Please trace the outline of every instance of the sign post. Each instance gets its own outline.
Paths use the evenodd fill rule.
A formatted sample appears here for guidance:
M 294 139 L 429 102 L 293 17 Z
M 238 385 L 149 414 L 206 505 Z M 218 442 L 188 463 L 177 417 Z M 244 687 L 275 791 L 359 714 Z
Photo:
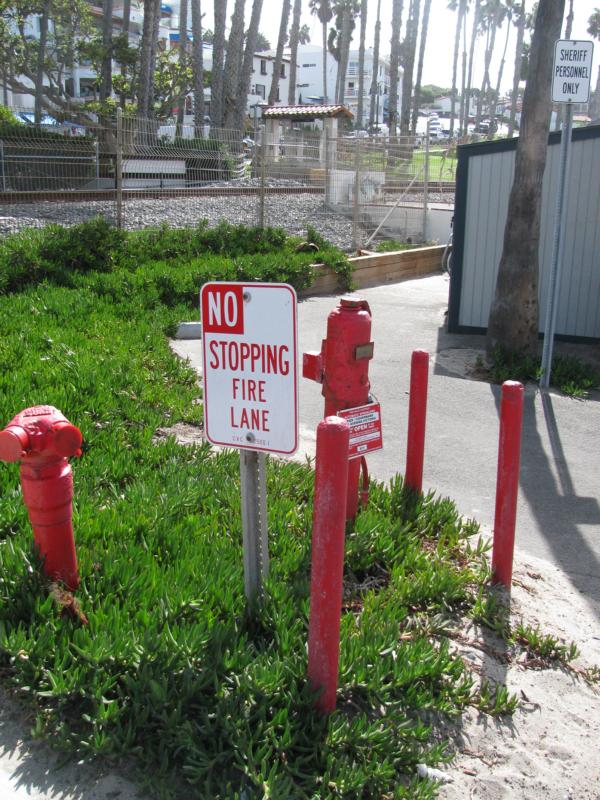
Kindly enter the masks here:
M 297 301 L 294 289 L 285 284 L 206 283 L 201 289 L 205 437 L 213 444 L 240 449 L 240 465 L 244 558 L 245 594 L 251 604 L 262 594 L 262 584 L 268 573 L 269 564 L 266 504 L 266 452 L 290 456 L 298 447 L 297 352 Z
M 568 178 L 570 169 L 570 149 L 572 133 L 572 109 L 574 103 L 587 103 L 589 99 L 593 53 L 593 41 L 560 40 L 555 43 L 552 86 L 552 102 L 566 104 L 565 117 L 562 128 L 557 202 L 545 322 L 540 384 L 540 388 L 548 388 L 550 382 L 553 348 L 564 247 L 565 229 L 565 218 L 564 209 L 567 197 Z

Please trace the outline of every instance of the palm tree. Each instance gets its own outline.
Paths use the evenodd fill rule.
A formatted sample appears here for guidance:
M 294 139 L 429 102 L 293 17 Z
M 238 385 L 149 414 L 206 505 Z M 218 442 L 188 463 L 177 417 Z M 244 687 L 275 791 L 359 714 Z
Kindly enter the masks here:
M 41 122 L 42 114 L 42 103 L 44 90 L 43 81 L 45 71 L 44 67 L 45 63 L 48 34 L 48 26 L 50 10 L 50 0 L 45 0 L 39 20 L 39 27 L 40 33 L 38 43 L 37 65 L 35 86 L 34 113 L 34 121 L 38 126 Z
M 235 111 L 238 95 L 238 84 L 240 75 L 243 53 L 244 29 L 244 12 L 245 0 L 235 0 L 234 11 L 231 20 L 231 27 L 228 41 L 223 80 L 223 128 L 233 128 L 235 121 Z
M 501 83 L 503 74 L 511 28 L 513 8 L 512 0 L 507 0 L 507 4 L 504 8 L 504 20 L 507 24 L 507 29 L 506 36 L 498 73 L 495 89 L 493 94 L 492 107 L 490 111 L 490 123 L 488 137 L 490 140 L 493 136 L 495 125 L 496 107 L 500 95 Z
M 187 60 L 187 36 L 188 0 L 180 0 L 179 25 L 179 66 L 182 73 L 185 69 Z M 185 99 L 183 96 L 178 103 L 176 134 L 178 136 L 182 136 L 183 128 L 185 109 Z
M 374 38 L 373 59 L 372 76 L 370 92 L 369 130 L 372 130 L 375 123 L 376 105 L 376 98 L 379 91 L 378 75 L 379 71 L 379 57 L 380 37 L 381 23 L 380 18 L 381 0 L 378 0 Z M 377 120 L 377 128 L 379 124 L 379 120 Z
M 141 117 L 149 118 L 153 112 L 154 104 L 154 68 L 157 48 L 160 13 L 160 0 L 144 0 L 144 15 L 140 53 L 138 104 L 138 112 Z
M 538 350 L 538 290 L 540 214 L 543 177 L 548 149 L 547 145 L 552 103 L 551 96 L 552 65 L 555 41 L 560 38 L 565 0 L 540 0 L 531 47 L 531 62 L 523 103 L 521 129 L 517 144 L 514 178 L 509 200 L 502 255 L 499 266 L 495 294 L 490 313 L 486 345 L 489 353 L 498 347 L 511 352 L 535 356 Z
M 124 46 L 129 46 L 130 16 L 131 18 L 131 0 L 124 0 L 123 9 L 122 30 L 121 34 Z M 127 71 L 127 67 L 125 63 L 121 63 L 120 68 L 120 73 L 123 78 L 125 77 Z M 122 108 L 125 106 L 126 97 L 124 91 L 120 95 L 119 103 Z
M 404 66 L 401 112 L 401 136 L 407 136 L 410 130 L 412 99 L 414 64 L 418 34 L 418 30 L 420 11 L 420 0 L 411 0 L 409 8 L 404 46 Z
M 243 122 L 246 112 L 246 99 L 250 88 L 253 65 L 254 54 L 257 48 L 260 20 L 262 10 L 263 0 L 253 0 L 250 23 L 246 36 L 244 55 L 241 69 L 237 95 L 235 119 L 234 126 L 236 130 L 241 130 L 243 126 Z
M 222 95 L 223 91 L 223 73 L 227 0 L 214 0 L 214 18 L 213 51 L 211 85 L 211 96 L 210 107 L 211 127 L 217 128 L 222 127 L 223 113 Z
M 517 108 L 519 92 L 519 85 L 521 73 L 521 65 L 523 50 L 524 35 L 526 26 L 526 0 L 521 0 L 520 4 L 513 9 L 513 21 L 517 28 L 517 38 L 515 47 L 514 66 L 513 85 L 511 97 L 511 109 L 509 119 L 509 125 L 508 136 L 513 137 L 515 128 Z
M 360 30 L 359 49 L 358 72 L 358 92 L 357 115 L 356 123 L 358 128 L 363 129 L 364 127 L 363 97 L 364 91 L 364 71 L 365 49 L 365 42 L 367 19 L 367 0 L 361 0 L 360 9 Z
M 482 22 L 482 26 L 486 33 L 486 46 L 484 56 L 484 73 L 480 93 L 478 99 L 476 117 L 476 125 L 477 127 L 481 119 L 483 108 L 483 104 L 486 94 L 490 88 L 490 65 L 495 47 L 497 30 L 501 24 L 505 8 L 500 0 L 487 0 L 483 10 Z
M 283 61 L 283 52 L 285 43 L 287 36 L 287 31 L 290 12 L 291 0 L 283 0 L 279 32 L 275 58 L 271 85 L 268 98 L 268 102 L 270 106 L 274 105 L 278 98 L 278 91 L 282 65 Z
M 322 25 L 323 66 L 323 101 L 326 105 L 328 101 L 327 82 L 327 26 L 333 15 L 329 0 L 309 0 L 309 5 L 312 14 L 316 14 Z
M 464 133 L 468 132 L 468 121 L 470 113 L 473 64 L 476 41 L 478 33 L 481 10 L 481 0 L 475 0 L 474 12 L 471 35 L 466 85 L 465 96 L 465 114 L 462 127 Z
M 398 86 L 400 39 L 401 21 L 403 6 L 403 0 L 393 0 L 392 9 L 392 14 L 390 50 L 390 78 L 388 108 L 388 123 L 390 135 L 395 137 L 397 132 L 398 114 Z
M 290 66 L 289 79 L 288 102 L 290 105 L 294 105 L 296 101 L 297 60 L 298 45 L 300 32 L 301 10 L 301 6 L 302 0 L 294 0 L 294 4 L 292 18 L 292 24 L 290 32 Z
M 112 39 L 113 23 L 113 0 L 103 0 L 102 35 L 102 58 L 101 71 L 100 100 L 105 101 L 110 97 L 112 90 L 112 59 L 113 43 Z
M 194 95 L 194 121 L 195 137 L 200 137 L 203 135 L 204 116 L 204 79 L 203 56 L 202 41 L 203 37 L 202 32 L 202 23 L 201 0 L 191 0 L 192 34 L 192 64 Z
M 424 58 L 427 38 L 431 4 L 431 0 L 425 0 L 423 10 L 421 26 L 421 31 L 417 72 L 414 90 L 414 98 L 411 125 L 411 131 L 413 135 L 416 133 L 421 87 Z
M 355 27 L 355 18 L 359 10 L 356 0 L 339 0 L 338 5 L 339 10 L 335 20 L 337 20 L 341 17 L 341 26 L 339 38 L 339 44 L 340 58 L 338 67 L 337 90 L 337 103 L 343 104 L 345 99 L 346 78 L 348 66 L 350 47 L 352 39 L 352 34 Z
M 467 0 L 459 0 L 458 3 L 454 0 L 450 5 L 453 10 L 457 10 L 457 14 L 454 43 L 453 60 L 452 85 L 451 96 L 450 123 L 450 137 L 452 138 L 454 130 L 455 109 L 457 96 L 457 85 L 458 59 L 460 44 L 460 35 L 464 17 L 467 11 Z
M 589 112 L 590 116 L 594 119 L 600 118 L 600 65 L 599 63 L 596 88 L 590 99 Z M 600 9 L 596 9 L 589 18 L 587 32 L 594 38 L 600 41 Z

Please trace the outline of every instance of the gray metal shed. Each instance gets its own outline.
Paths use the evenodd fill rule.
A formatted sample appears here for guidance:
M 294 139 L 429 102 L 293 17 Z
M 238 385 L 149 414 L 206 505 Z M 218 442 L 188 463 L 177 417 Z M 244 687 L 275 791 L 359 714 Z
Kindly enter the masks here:
M 497 271 L 502 249 L 509 197 L 513 179 L 517 139 L 508 139 L 461 146 L 458 150 L 458 159 L 454 232 L 454 252 L 451 282 L 448 327 L 449 332 L 485 333 L 495 289 Z M 574 129 L 566 220 L 565 256 L 562 273 L 556 332 L 562 338 L 595 340 L 600 338 L 600 125 Z M 544 330 L 559 169 L 560 133 L 552 133 L 549 138 L 548 155 L 543 185 L 540 242 L 540 333 Z

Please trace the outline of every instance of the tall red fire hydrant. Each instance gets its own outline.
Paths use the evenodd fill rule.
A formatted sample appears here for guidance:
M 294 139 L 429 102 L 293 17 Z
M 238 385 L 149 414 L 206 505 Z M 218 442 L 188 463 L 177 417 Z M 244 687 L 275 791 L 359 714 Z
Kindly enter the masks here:
M 341 410 L 368 404 L 370 386 L 368 374 L 369 361 L 373 356 L 374 344 L 371 340 L 371 315 L 368 302 L 362 299 L 342 298 L 339 304 L 329 315 L 327 321 L 327 333 L 320 352 L 308 352 L 303 354 L 303 377 L 322 383 L 322 393 L 325 399 L 325 417 L 334 416 Z M 353 519 L 357 514 L 359 494 L 358 490 L 361 466 L 363 470 L 363 485 L 367 484 L 366 462 L 364 458 L 349 461 L 346 513 L 347 520 Z
M 70 589 L 75 590 L 79 583 L 72 519 L 73 476 L 68 457 L 81 455 L 82 434 L 78 428 L 70 423 L 61 412 L 51 406 L 36 406 L 25 410 L 18 414 L 0 434 L 0 461 L 21 463 L 20 473 L 23 496 L 34 532 L 34 540 L 44 561 L 44 573 L 52 580 L 60 580 Z

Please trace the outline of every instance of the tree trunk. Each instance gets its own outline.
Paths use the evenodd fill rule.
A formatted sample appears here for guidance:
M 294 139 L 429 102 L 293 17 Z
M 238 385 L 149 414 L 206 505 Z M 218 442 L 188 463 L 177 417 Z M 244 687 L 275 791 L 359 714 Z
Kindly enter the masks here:
M 513 85 L 511 99 L 511 110 L 509 120 L 509 127 L 508 136 L 512 137 L 515 131 L 517 107 L 518 103 L 521 66 L 525 28 L 526 26 L 526 1 L 522 0 L 519 11 L 520 16 L 517 25 L 517 38 L 515 50 Z
M 203 64 L 201 0 L 191 0 L 192 34 L 193 38 L 192 45 L 192 63 L 194 94 L 194 119 L 195 137 L 199 138 L 203 137 L 204 125 L 204 73 Z
M 574 0 L 569 0 L 569 11 L 568 15 L 566 19 L 564 39 L 569 40 L 571 37 L 572 28 L 574 16 Z
M 244 12 L 245 0 L 235 0 L 234 10 L 231 20 L 231 26 L 226 55 L 223 82 L 223 128 L 234 128 L 238 88 L 241 69 L 241 60 L 243 53 L 244 31 Z M 246 98 L 240 98 L 245 110 Z
M 454 123 L 457 93 L 458 60 L 460 45 L 460 37 L 463 17 L 466 12 L 466 0 L 460 0 L 457 9 L 457 16 L 455 32 L 453 56 L 452 86 L 451 93 L 450 123 L 449 134 L 452 139 L 454 130 Z
M 291 0 L 283 0 L 279 32 L 271 85 L 268 98 L 268 102 L 270 106 L 274 105 L 277 101 L 278 89 L 281 71 L 281 66 L 283 62 L 283 53 L 286 37 L 290 12 Z
M 429 20 L 431 4 L 431 0 L 425 0 L 422 17 L 418 64 L 414 92 L 414 96 L 411 125 L 411 134 L 415 135 L 416 131 L 420 101 L 421 85 L 424 60 L 428 31 Z
M 296 99 L 297 63 L 297 55 L 300 27 L 302 0 L 294 0 L 292 19 L 292 24 L 290 34 L 290 62 L 288 100 L 288 105 L 296 105 Z
M 126 43 L 129 44 L 130 19 L 131 11 L 131 0 L 124 0 L 123 9 L 122 34 Z M 126 96 L 124 92 L 122 92 L 119 97 L 119 105 L 124 109 L 126 101 Z M 126 64 L 120 64 L 120 73 L 123 78 L 126 74 Z
M 39 23 L 40 27 L 40 33 L 38 49 L 34 103 L 34 121 L 36 125 L 40 125 L 42 116 L 42 108 L 44 89 L 43 81 L 45 72 L 45 66 L 46 50 L 48 34 L 48 27 L 50 4 L 50 0 L 46 0 L 41 14 Z
M 388 123 L 390 136 L 395 138 L 397 134 L 398 114 L 398 84 L 399 62 L 400 39 L 401 21 L 403 6 L 403 0 L 393 0 L 392 11 L 392 29 L 390 45 L 390 77 L 388 111 Z
M 463 16 L 463 27 L 462 31 L 463 41 L 462 60 L 461 79 L 460 107 L 459 112 L 459 132 L 463 137 L 467 132 L 463 129 L 464 120 L 466 87 L 467 65 L 467 14 L 465 9 L 465 13 Z
M 250 23 L 246 38 L 243 61 L 241 69 L 237 95 L 234 123 L 235 130 L 242 130 L 246 113 L 246 99 L 249 93 L 251 83 L 252 75 L 254 53 L 256 49 L 256 45 L 261 14 L 262 10 L 263 0 L 253 0 Z
M 327 77 L 327 51 L 328 53 L 327 44 L 327 23 L 323 21 L 322 26 L 323 52 L 323 103 L 326 104 L 328 103 Z
M 418 28 L 420 12 L 420 0 L 411 0 L 407 24 L 405 44 L 405 53 L 403 83 L 401 110 L 401 136 L 408 136 L 410 131 L 414 65 L 418 32 Z
M 211 127 L 218 128 L 222 127 L 223 117 L 223 105 L 222 101 L 223 85 L 224 44 L 227 4 L 227 0 L 214 0 L 214 27 L 212 73 L 211 86 L 211 103 L 210 107 Z
M 342 16 L 342 26 L 340 50 L 340 61 L 338 67 L 338 97 L 337 102 L 344 105 L 345 99 L 346 81 L 352 30 L 352 12 L 349 4 L 345 4 Z
M 364 72 L 365 50 L 365 41 L 367 20 L 368 6 L 367 0 L 361 0 L 360 11 L 360 28 L 359 49 L 358 72 L 358 91 L 357 114 L 356 124 L 359 129 L 364 129 L 364 100 L 363 96 L 364 92 Z
M 112 46 L 113 48 L 112 36 L 113 24 L 112 20 L 113 14 L 113 0 L 103 0 L 102 41 L 103 50 L 101 70 L 100 101 L 104 101 L 111 97 L 112 90 Z
M 531 44 L 530 69 L 523 102 L 521 129 L 517 144 L 514 179 L 508 205 L 503 250 L 498 271 L 495 295 L 490 313 L 486 344 L 489 353 L 498 346 L 511 352 L 535 355 L 538 350 L 538 292 L 540 213 L 542 186 L 547 154 L 548 137 L 552 104 L 550 92 L 555 41 L 560 37 L 565 0 L 540 0 Z
M 380 18 L 381 0 L 378 0 L 374 39 L 373 58 L 372 77 L 370 91 L 369 129 L 372 130 L 374 125 L 379 126 L 379 119 L 375 123 L 376 109 L 376 101 L 379 90 L 378 78 L 379 68 L 379 57 L 380 39 L 381 23 Z
M 475 0 L 473 23 L 471 35 L 467 81 L 465 108 L 465 115 L 463 129 L 466 135 L 468 131 L 468 122 L 470 114 L 471 99 L 472 79 L 474 54 L 481 10 L 481 0 Z
M 497 106 L 500 94 L 501 83 L 503 74 L 511 26 L 510 19 L 506 18 L 507 26 L 507 32 L 497 78 L 494 94 L 493 104 L 490 115 L 490 125 L 488 135 L 488 139 L 492 139 L 494 132 Z
M 158 36 L 158 24 L 160 17 L 160 0 L 144 0 L 144 13 L 142 37 L 140 52 L 138 105 L 138 115 L 143 118 L 150 118 L 153 107 L 154 67 Z
M 182 72 L 186 68 L 187 60 L 187 42 L 188 0 L 180 0 L 179 33 L 179 67 Z M 176 132 L 176 136 L 183 136 L 183 129 L 185 110 L 185 97 L 182 97 L 178 104 Z
M 500 7 L 499 0 L 496 0 L 496 6 L 491 15 L 489 24 L 486 51 L 484 57 L 484 74 L 480 94 L 478 100 L 476 120 L 476 126 L 478 126 L 481 119 L 486 92 L 490 89 L 490 66 L 495 46 L 498 23 L 498 16 Z

